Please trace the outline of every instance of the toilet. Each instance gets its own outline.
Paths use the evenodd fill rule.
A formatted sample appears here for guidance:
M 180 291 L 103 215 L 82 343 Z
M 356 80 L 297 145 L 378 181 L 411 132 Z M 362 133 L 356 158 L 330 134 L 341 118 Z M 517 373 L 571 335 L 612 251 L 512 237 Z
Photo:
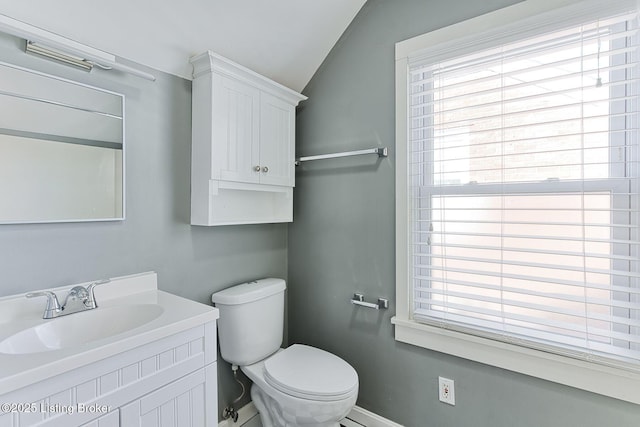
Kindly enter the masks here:
M 236 367 L 238 366 L 253 383 L 251 390 L 252 399 L 260 415 L 263 427 L 287 427 L 291 426 L 338 427 L 339 421 L 347 415 L 356 403 L 359 383 L 356 371 L 345 361 L 333 354 L 307 345 L 296 344 L 284 349 L 280 348 L 283 339 L 285 282 L 281 279 L 268 278 L 237 285 L 213 294 L 211 299 L 220 312 L 218 331 L 222 358 Z

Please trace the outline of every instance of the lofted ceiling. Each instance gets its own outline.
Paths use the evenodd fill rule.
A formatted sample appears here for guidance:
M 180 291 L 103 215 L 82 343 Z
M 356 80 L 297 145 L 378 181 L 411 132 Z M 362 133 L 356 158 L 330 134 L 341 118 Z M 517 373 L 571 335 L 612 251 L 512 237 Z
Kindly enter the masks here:
M 113 0 L 98 2 L 83 0 L 0 0 L 0 13 L 43 29 L 152 68 L 189 79 L 193 70 L 188 61 L 190 57 L 206 50 L 211 50 L 295 90 L 302 91 L 336 42 L 367 0 L 180 0 Z

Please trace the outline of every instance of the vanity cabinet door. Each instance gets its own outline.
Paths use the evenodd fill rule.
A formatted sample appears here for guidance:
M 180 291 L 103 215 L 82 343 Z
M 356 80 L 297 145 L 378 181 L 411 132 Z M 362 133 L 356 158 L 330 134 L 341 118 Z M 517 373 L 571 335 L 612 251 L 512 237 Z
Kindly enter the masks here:
M 120 419 L 122 427 L 149 427 L 166 426 L 177 427 L 212 427 L 217 426 L 217 388 L 215 380 L 216 363 L 208 366 L 171 383 L 131 403 L 120 408 Z M 214 377 L 208 382 L 207 375 Z
M 92 421 L 79 427 L 120 427 L 119 410 L 114 410 L 104 415 L 99 418 Z
M 258 169 L 260 165 L 259 136 L 260 91 L 256 88 L 232 78 L 214 74 L 213 81 L 212 132 L 213 136 L 212 153 L 212 179 L 250 183 L 259 183 L 261 173 Z
M 295 151 L 294 145 L 295 137 L 295 107 L 270 94 L 262 92 L 260 102 L 260 163 L 262 167 L 260 179 L 260 184 L 294 187 Z

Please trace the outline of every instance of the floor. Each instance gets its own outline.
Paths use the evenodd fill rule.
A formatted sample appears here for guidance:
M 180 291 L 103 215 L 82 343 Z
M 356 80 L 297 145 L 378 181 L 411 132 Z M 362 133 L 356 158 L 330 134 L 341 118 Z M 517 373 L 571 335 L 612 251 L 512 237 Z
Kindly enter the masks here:
M 262 427 L 262 425 L 260 421 L 259 415 L 256 415 L 241 426 L 244 427 Z M 350 424 L 346 425 L 341 423 L 341 427 L 351 427 L 360 426 L 360 424 L 352 423 L 351 421 L 347 420 L 345 421 Z
M 262 424 L 261 424 L 259 415 L 257 415 L 253 417 L 252 418 L 242 425 L 242 427 L 262 427 Z

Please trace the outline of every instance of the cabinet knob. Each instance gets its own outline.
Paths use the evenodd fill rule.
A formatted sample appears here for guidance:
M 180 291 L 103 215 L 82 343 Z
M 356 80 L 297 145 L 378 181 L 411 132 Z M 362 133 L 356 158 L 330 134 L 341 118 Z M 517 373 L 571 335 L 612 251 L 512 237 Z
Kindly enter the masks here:
M 254 169 L 256 172 L 260 172 L 261 168 L 259 165 L 256 165 L 254 168 Z
M 262 168 L 262 171 L 265 173 L 267 173 L 269 170 L 267 166 L 266 166 Z

